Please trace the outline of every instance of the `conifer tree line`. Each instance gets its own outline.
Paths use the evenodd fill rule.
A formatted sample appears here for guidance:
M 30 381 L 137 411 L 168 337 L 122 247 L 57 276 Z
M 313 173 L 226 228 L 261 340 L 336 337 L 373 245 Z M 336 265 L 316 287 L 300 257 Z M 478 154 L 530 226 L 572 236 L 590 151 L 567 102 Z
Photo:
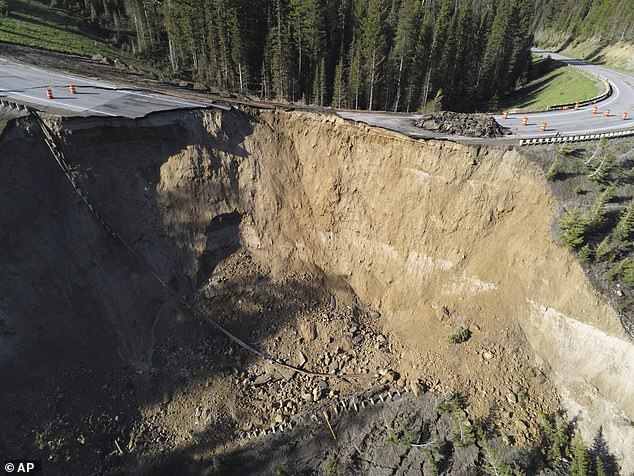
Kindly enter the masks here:
M 484 109 L 528 79 L 530 65 L 530 48 L 532 44 L 533 2 L 524 0 L 54 0 L 84 10 L 97 23 L 112 30 L 116 41 L 140 55 L 166 63 L 175 74 L 224 89 L 258 95 L 265 98 L 357 109 L 413 111 L 427 104 L 459 111 Z
M 559 46 L 569 40 L 576 41 L 593 38 L 603 43 L 613 43 L 619 41 L 634 41 L 634 1 L 628 0 L 535 0 L 536 6 L 535 26 L 537 38 L 546 45 L 551 44 Z

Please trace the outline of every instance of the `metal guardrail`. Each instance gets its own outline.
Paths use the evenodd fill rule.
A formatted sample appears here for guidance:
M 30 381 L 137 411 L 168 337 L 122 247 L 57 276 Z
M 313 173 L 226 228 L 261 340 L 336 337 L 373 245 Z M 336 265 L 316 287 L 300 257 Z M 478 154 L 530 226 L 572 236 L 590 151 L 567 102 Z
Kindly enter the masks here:
M 569 142 L 576 142 L 594 140 L 605 138 L 613 138 L 629 136 L 634 136 L 634 129 L 631 130 L 627 130 L 614 132 L 591 134 L 575 135 L 554 137 L 519 139 L 519 146 L 546 144 Z
M 7 107 L 11 109 L 22 110 L 29 112 L 31 111 L 31 107 L 11 101 L 6 99 L 0 98 L 0 107 Z

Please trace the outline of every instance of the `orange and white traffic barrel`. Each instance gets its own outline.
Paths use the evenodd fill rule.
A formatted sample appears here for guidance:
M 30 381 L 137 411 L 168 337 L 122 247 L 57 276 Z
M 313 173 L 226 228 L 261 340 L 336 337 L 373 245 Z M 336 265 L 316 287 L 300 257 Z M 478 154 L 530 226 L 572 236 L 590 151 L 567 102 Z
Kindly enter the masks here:
M 528 116 L 524 116 L 522 120 L 522 125 L 526 126 L 528 123 Z
M 611 111 L 610 109 L 606 109 L 606 110 L 603 115 L 605 117 L 609 117 Z
M 624 111 L 622 115 L 622 119 L 625 120 L 627 120 L 628 112 L 626 111 Z
M 48 87 L 50 88 L 46 88 L 46 91 L 47 99 L 54 99 L 52 88 Z
M 76 94 L 76 89 L 75 85 L 71 83 L 70 85 L 69 83 L 69 90 L 71 94 Z
M 594 105 L 596 106 L 593 106 L 592 110 L 592 114 L 597 114 L 598 108 L 598 106 Z
M 541 132 L 545 132 L 547 127 L 547 123 L 545 122 L 541 124 L 540 129 Z

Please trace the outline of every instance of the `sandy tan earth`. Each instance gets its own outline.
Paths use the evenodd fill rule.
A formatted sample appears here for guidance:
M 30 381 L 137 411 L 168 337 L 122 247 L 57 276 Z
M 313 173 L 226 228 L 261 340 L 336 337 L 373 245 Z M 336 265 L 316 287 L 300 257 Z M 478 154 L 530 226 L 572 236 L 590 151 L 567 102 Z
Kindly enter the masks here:
M 3 395 L 0 417 L 16 426 L 0 443 L 3 450 L 35 451 L 57 470 L 67 464 L 81 473 L 170 472 L 170 458 L 193 465 L 212 465 L 214 458 L 245 444 L 244 434 L 287 421 L 291 416 L 379 384 L 420 392 L 429 390 L 442 398 L 458 391 L 466 397 L 466 412 L 471 421 L 489 421 L 507 444 L 522 447 L 535 442 L 539 412 L 552 413 L 560 407 L 554 384 L 567 358 L 551 351 L 557 343 L 535 330 L 551 310 L 619 340 L 623 338 L 617 315 L 591 287 L 573 255 L 553 241 L 550 226 L 559 209 L 539 171 L 515 151 L 412 140 L 316 114 L 247 110 L 224 113 L 205 111 L 158 114 L 142 120 L 76 119 L 61 124 L 52 119 L 61 146 L 91 200 L 105 218 L 144 258 L 141 262 L 103 232 L 78 200 L 52 161 L 33 123 L 26 122 L 4 135 L 0 158 L 0 191 L 14 206 L 2 208 L 0 279 L 6 292 L 0 301 L 7 352 L 0 368 L 16 392 Z M 149 262 L 174 291 L 205 306 L 210 317 L 256 348 L 304 369 L 329 374 L 363 374 L 352 378 L 309 377 L 270 365 L 220 336 L 207 321 L 188 316 L 153 277 L 143 261 Z M 448 338 L 462 326 L 473 332 L 468 342 L 453 345 Z M 622 390 L 620 373 L 613 386 L 595 385 L 607 400 Z

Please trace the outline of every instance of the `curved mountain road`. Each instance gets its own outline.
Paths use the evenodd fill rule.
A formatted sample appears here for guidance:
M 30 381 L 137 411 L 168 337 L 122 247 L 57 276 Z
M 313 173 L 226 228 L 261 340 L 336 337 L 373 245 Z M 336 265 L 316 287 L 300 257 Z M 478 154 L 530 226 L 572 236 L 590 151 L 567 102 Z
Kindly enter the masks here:
M 137 118 L 156 111 L 189 108 L 219 106 L 213 103 L 190 100 L 146 90 L 126 87 L 108 82 L 82 77 L 77 75 L 47 70 L 0 57 L 0 99 L 26 105 L 41 111 L 69 116 L 103 116 Z M 53 98 L 47 98 L 46 89 L 51 87 Z M 75 93 L 70 93 L 69 84 L 75 85 Z
M 207 107 L 230 108 L 225 104 L 205 99 L 193 100 L 116 84 L 36 67 L 31 65 L 0 57 L 0 99 L 27 105 L 42 111 L 71 116 L 98 116 L 141 117 L 155 111 Z M 613 94 L 605 100 L 598 103 L 598 114 L 591 114 L 592 106 L 583 106 L 578 111 L 566 110 L 527 114 L 529 123 L 525 126 L 521 124 L 524 114 L 510 114 L 506 120 L 497 114 L 496 120 L 510 129 L 512 135 L 492 139 L 451 136 L 423 130 L 414 126 L 412 121 L 420 115 L 412 114 L 366 111 L 335 111 L 343 118 L 399 132 L 417 139 L 441 139 L 476 144 L 516 144 L 520 139 L 593 134 L 625 130 L 634 131 L 634 77 L 611 69 L 539 50 L 533 50 L 537 54 L 550 54 L 552 58 L 601 76 L 608 80 L 612 86 Z M 45 88 L 53 88 L 53 99 L 47 98 Z M 76 94 L 72 94 L 67 86 L 72 82 L 76 87 Z M 540 131 L 540 124 L 547 122 L 547 131 Z M 623 112 L 629 112 L 627 120 L 622 119 Z M 611 113 L 606 117 L 602 114 L 608 109 Z
M 623 113 L 634 116 L 634 77 L 600 66 L 541 50 L 532 50 L 536 54 L 549 55 L 554 59 L 579 69 L 602 77 L 612 85 L 612 95 L 603 101 L 596 103 L 598 107 L 596 114 L 592 114 L 593 105 L 582 106 L 576 111 L 571 109 L 528 114 L 510 114 L 506 120 L 500 115 L 495 116 L 496 120 L 502 125 L 510 128 L 514 135 L 522 137 L 549 137 L 557 134 L 570 135 L 594 134 L 634 128 L 634 118 L 622 119 Z M 547 122 L 547 128 L 545 132 L 540 132 L 540 124 Z M 528 125 L 524 126 L 520 123 L 525 115 L 528 117 Z M 609 116 L 604 116 L 605 111 L 609 111 Z
M 516 144 L 520 139 L 537 138 L 550 138 L 558 136 L 576 136 L 630 130 L 634 132 L 634 77 L 608 68 L 540 50 L 532 50 L 537 54 L 545 55 L 549 54 L 552 58 L 604 78 L 612 85 L 613 93 L 610 97 L 596 104 L 598 109 L 596 114 L 592 114 L 592 105 L 583 106 L 576 111 L 571 109 L 527 114 L 509 114 L 507 120 L 500 115 L 494 116 L 500 124 L 510 129 L 512 135 L 493 139 L 459 137 L 439 134 L 422 130 L 413 125 L 413 121 L 421 115 L 397 113 L 362 111 L 338 111 L 339 115 L 344 118 L 403 133 L 413 138 L 430 138 L 452 140 L 465 143 L 482 144 Z M 528 116 L 528 125 L 522 125 L 523 116 Z M 543 133 L 539 128 L 545 121 L 547 128 Z M 622 114 L 628 112 L 628 118 L 623 121 Z M 603 115 L 609 108 L 610 112 L 607 118 Z

